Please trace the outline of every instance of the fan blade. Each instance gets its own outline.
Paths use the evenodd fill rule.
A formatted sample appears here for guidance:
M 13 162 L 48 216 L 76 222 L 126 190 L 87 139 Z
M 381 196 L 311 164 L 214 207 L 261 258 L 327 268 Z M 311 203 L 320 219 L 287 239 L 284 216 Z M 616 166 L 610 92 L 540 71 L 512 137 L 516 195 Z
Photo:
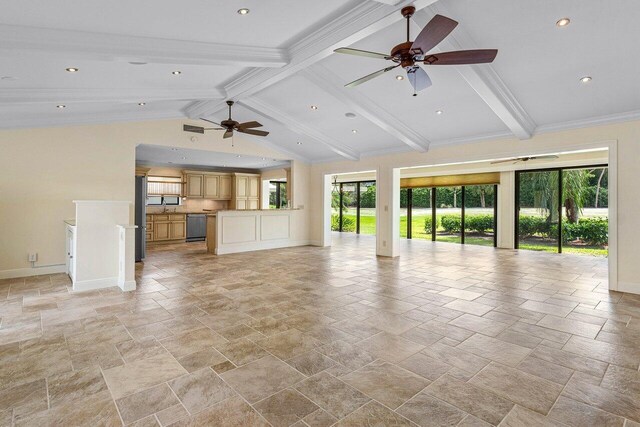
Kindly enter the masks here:
M 238 129 L 238 132 L 252 135 L 261 136 L 266 136 L 270 133 L 266 131 L 265 131 L 250 129 Z
M 411 50 L 415 53 L 425 54 L 435 47 L 437 45 L 452 32 L 459 23 L 441 15 L 436 15 L 425 27 L 416 38 L 411 47 Z
M 183 130 L 189 132 L 191 132 L 203 134 L 205 133 L 205 129 L 202 127 L 184 124 L 183 126 Z
M 263 125 L 256 121 L 252 121 L 250 122 L 241 123 L 236 127 L 239 129 L 246 129 L 251 128 L 262 127 Z
M 370 74 L 363 77 L 347 84 L 346 83 L 345 87 L 354 87 L 366 82 L 383 74 L 401 65 L 399 63 L 398 65 L 387 67 L 383 69 Z
M 367 51 L 357 49 L 347 48 L 339 48 L 334 50 L 335 53 L 347 54 L 351 55 L 367 57 L 378 59 L 391 59 L 390 55 L 385 54 Z
M 233 131 L 229 130 L 228 130 L 224 133 L 223 138 L 225 139 L 233 136 Z
M 216 125 L 218 126 L 222 126 L 218 123 L 204 118 L 200 118 L 200 120 L 202 120 Z
M 426 72 L 420 67 L 416 66 L 416 67 L 407 70 L 407 75 L 410 82 L 413 87 L 415 92 L 423 90 L 431 86 L 432 82 Z
M 425 57 L 424 63 L 428 65 L 460 65 L 486 63 L 493 62 L 498 52 L 498 49 L 483 49 L 481 50 L 465 50 L 432 54 Z
M 533 159 L 538 160 L 545 159 L 556 159 L 560 157 L 556 155 L 543 155 L 541 156 L 535 156 L 530 158 Z
M 495 161 L 494 161 L 489 164 L 498 164 L 510 162 L 515 162 L 522 160 L 518 158 L 514 159 L 512 159 L 514 158 L 510 159 Z

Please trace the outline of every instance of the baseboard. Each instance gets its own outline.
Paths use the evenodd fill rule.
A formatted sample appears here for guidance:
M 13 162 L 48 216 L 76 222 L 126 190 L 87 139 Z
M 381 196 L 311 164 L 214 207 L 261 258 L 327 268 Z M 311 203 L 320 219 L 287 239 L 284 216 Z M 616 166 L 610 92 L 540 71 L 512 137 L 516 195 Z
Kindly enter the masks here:
M 131 281 L 120 282 L 118 285 L 122 290 L 123 291 L 132 291 L 136 289 L 136 281 L 134 280 L 129 280 Z
M 107 278 L 78 281 L 74 282 L 73 287 L 73 292 L 79 292 L 93 290 L 110 287 L 114 287 L 118 286 L 118 277 L 114 277 L 110 278 Z
M 55 265 L 43 267 L 25 268 L 20 269 L 4 270 L 0 271 L 0 279 L 18 278 L 25 277 L 41 275 L 55 274 L 60 273 L 64 273 L 66 269 L 66 264 L 58 264 L 60 265 Z
M 640 283 L 624 282 L 618 281 L 618 289 L 616 289 L 620 292 L 623 292 L 636 294 L 640 294 Z
M 273 241 L 259 242 L 252 244 L 248 244 L 244 243 L 223 245 L 225 246 L 216 248 L 216 255 L 220 255 L 245 252 L 249 252 L 282 248 L 296 247 L 303 246 L 307 246 L 311 243 L 307 240 L 295 241 L 285 241 Z

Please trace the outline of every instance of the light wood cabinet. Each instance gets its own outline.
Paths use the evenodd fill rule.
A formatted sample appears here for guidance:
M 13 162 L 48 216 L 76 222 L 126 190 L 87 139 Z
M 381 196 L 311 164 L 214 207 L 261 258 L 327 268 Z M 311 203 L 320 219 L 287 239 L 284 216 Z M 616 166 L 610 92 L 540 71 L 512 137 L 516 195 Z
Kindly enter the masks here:
M 230 175 L 221 173 L 209 172 L 187 171 L 183 171 L 185 182 L 184 196 L 190 198 L 201 198 L 213 200 L 228 200 L 232 199 L 232 179 Z
M 232 180 L 231 176 L 227 175 L 221 175 L 219 183 L 219 198 L 223 200 L 230 200 L 232 197 Z
M 156 242 L 163 242 L 184 241 L 186 238 L 186 218 L 185 214 L 152 214 L 147 216 L 147 223 L 146 238 L 147 243 Z
M 170 240 L 170 221 L 154 221 L 154 241 L 163 241 Z
M 206 174 L 208 175 L 204 175 L 204 199 L 218 199 L 220 196 L 220 175 L 210 175 Z
M 193 198 L 203 198 L 204 194 L 204 174 L 197 174 L 187 173 L 186 176 L 186 185 L 185 196 Z
M 260 175 L 252 174 L 241 174 L 237 173 L 232 176 L 233 197 L 232 199 L 231 208 L 239 210 L 254 209 L 259 209 L 260 203 Z

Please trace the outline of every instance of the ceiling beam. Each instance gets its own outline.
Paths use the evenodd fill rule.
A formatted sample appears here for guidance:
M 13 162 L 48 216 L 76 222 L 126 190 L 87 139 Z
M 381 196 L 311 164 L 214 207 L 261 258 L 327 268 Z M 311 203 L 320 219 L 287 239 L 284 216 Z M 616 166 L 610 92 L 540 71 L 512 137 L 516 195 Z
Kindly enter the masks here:
M 530 139 L 537 126 L 490 64 L 483 65 L 459 66 L 454 67 L 459 73 L 512 132 L 519 139 Z M 441 51 L 449 51 L 479 48 L 473 40 L 459 25 L 453 33 L 447 36 L 443 41 L 439 43 L 436 50 Z M 422 29 L 438 13 L 447 16 L 451 16 L 448 11 L 438 4 L 417 12 L 412 18 Z
M 295 118 L 262 101 L 255 98 L 244 98 L 240 104 L 254 112 L 267 118 L 277 122 L 291 131 L 305 136 L 318 142 L 326 146 L 332 151 L 345 158 L 351 160 L 359 160 L 360 155 L 350 148 L 326 135 L 317 129 L 301 123 Z
M 390 2 L 382 2 L 370 0 L 361 3 L 339 17 L 295 43 L 288 51 L 290 62 L 286 65 L 278 69 L 254 69 L 245 74 L 226 85 L 224 89 L 230 99 L 240 100 L 245 97 L 249 97 L 331 55 L 336 48 L 351 45 L 391 25 L 404 19 L 398 11 L 403 7 L 412 3 L 419 10 L 436 2 L 438 0 L 400 0 L 394 5 L 384 4 Z M 214 101 L 207 102 L 197 102 L 187 107 L 184 111 L 187 116 L 192 118 L 201 117 L 217 110 L 221 107 L 221 103 Z
M 243 67 L 281 67 L 289 63 L 284 49 L 247 46 L 240 46 L 224 44 L 122 35 L 7 25 L 0 24 L 0 51 L 9 52 L 33 52 L 58 56 L 62 55 L 87 60 L 203 65 L 229 65 Z
M 345 88 L 341 78 L 327 68 L 319 64 L 317 64 L 312 67 L 307 68 L 303 73 L 305 77 L 343 103 L 358 114 L 371 122 L 416 151 L 425 152 L 429 150 L 429 141 L 417 133 L 397 118 L 364 95 L 358 91 L 353 89 Z
M 188 89 L 158 88 L 150 89 L 132 88 L 128 89 L 116 88 L 1 88 L 0 93 L 0 103 L 31 104 L 54 103 L 106 102 L 126 103 L 131 102 L 148 102 L 170 100 L 191 100 L 195 98 L 224 99 L 224 94 L 215 88 L 199 89 Z

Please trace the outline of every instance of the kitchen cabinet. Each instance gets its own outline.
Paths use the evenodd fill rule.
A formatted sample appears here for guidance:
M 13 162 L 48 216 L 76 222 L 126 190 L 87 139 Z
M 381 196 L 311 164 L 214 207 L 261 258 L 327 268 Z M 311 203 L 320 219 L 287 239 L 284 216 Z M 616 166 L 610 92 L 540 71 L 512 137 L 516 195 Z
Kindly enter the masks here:
M 186 238 L 186 214 L 152 214 L 147 216 L 147 230 L 146 235 L 147 239 L 147 243 L 158 242 L 184 241 Z
M 231 176 L 227 175 L 221 175 L 219 183 L 219 198 L 223 200 L 230 200 L 232 197 L 232 180 Z
M 202 198 L 212 200 L 230 200 L 232 197 L 232 179 L 230 175 L 221 173 L 209 172 L 187 171 L 183 171 L 185 179 L 185 185 L 184 196 L 188 198 Z
M 204 194 L 204 175 L 200 174 L 186 173 L 186 183 L 185 196 L 193 198 L 203 198 Z
M 206 174 L 208 175 L 204 175 L 204 187 L 203 194 L 205 199 L 218 199 L 220 196 L 220 175 L 210 175 Z
M 260 203 L 260 175 L 252 174 L 243 174 L 237 173 L 233 175 L 232 185 L 233 183 L 233 196 L 231 205 L 232 209 L 242 210 L 251 209 L 259 209 Z

